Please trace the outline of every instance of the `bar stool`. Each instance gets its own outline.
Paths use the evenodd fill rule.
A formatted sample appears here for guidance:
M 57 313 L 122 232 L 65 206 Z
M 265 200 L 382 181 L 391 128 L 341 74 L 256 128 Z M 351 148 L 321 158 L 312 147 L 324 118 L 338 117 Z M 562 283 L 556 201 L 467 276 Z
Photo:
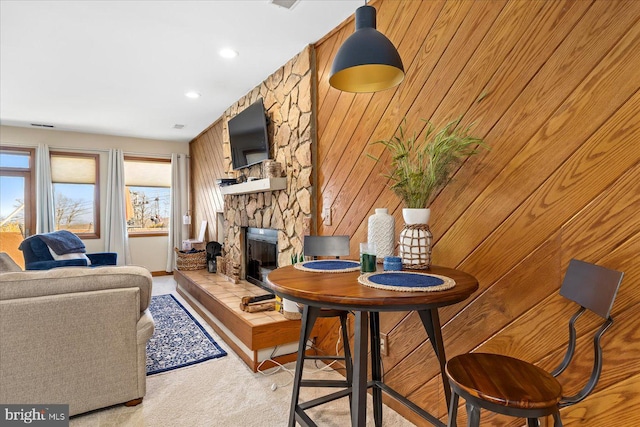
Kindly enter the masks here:
M 297 418 L 302 425 L 315 425 L 304 412 L 304 410 L 317 406 L 343 396 L 348 396 L 351 402 L 350 392 L 353 376 L 353 368 L 347 326 L 347 317 L 349 312 L 345 311 L 304 306 L 300 306 L 302 314 L 301 336 L 298 351 L 298 362 L 303 367 L 305 360 L 323 360 L 344 361 L 346 373 L 345 380 L 313 380 L 298 378 L 294 381 L 289 426 L 293 427 Z M 331 318 L 338 317 L 341 325 L 341 335 L 343 343 L 343 356 L 337 355 L 305 355 L 306 344 L 317 318 Z M 304 236 L 304 255 L 316 259 L 320 256 L 337 258 L 349 255 L 349 236 Z M 299 397 L 301 387 L 321 387 L 344 388 L 344 390 L 298 405 Z M 302 411 L 295 411 L 298 406 Z
M 457 356 L 449 360 L 446 365 L 446 373 L 453 392 L 449 410 L 449 427 L 455 427 L 459 396 L 465 398 L 469 426 L 480 426 L 480 408 L 505 415 L 526 418 L 529 427 L 540 425 L 537 418 L 552 415 L 554 419 L 554 427 L 562 426 L 559 409 L 584 400 L 594 389 L 599 379 L 602 368 L 602 349 L 600 345 L 600 339 L 613 322 L 610 312 L 624 273 L 574 259 L 569 264 L 559 295 L 580 304 L 580 308 L 569 321 L 569 342 L 565 357 L 559 366 L 551 374 L 530 363 L 504 355 L 481 353 L 469 353 Z M 593 336 L 594 350 L 594 363 L 590 377 L 582 390 L 572 397 L 563 396 L 563 388 L 556 378 L 568 367 L 574 355 L 576 343 L 575 321 L 588 309 L 606 320 Z

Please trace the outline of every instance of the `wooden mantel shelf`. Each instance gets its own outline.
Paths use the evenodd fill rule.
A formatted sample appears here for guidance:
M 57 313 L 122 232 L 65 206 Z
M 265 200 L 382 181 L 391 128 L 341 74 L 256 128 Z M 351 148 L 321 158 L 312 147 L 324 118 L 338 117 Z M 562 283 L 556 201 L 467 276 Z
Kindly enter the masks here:
M 233 195 L 253 193 L 281 190 L 286 188 L 286 177 L 281 177 L 279 178 L 267 178 L 250 181 L 243 183 L 219 187 L 222 195 Z

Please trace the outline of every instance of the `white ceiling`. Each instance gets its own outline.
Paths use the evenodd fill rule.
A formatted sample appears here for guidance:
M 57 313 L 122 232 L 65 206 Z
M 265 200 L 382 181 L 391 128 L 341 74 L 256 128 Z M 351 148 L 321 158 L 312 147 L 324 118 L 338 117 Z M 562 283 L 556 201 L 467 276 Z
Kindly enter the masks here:
M 316 42 L 354 13 L 356 8 L 364 4 L 364 0 L 301 0 L 291 10 L 276 6 L 268 0 L 158 1 L 16 1 L 0 0 L 0 121 L 3 125 L 31 127 L 31 123 L 53 125 L 54 129 L 188 142 L 221 116 L 225 110 L 298 53 L 308 44 Z M 228 46 L 239 52 L 239 56 L 232 60 L 221 58 L 217 51 Z M 196 100 L 185 97 L 187 91 L 198 91 L 202 96 Z M 181 130 L 173 128 L 175 124 L 185 125 Z

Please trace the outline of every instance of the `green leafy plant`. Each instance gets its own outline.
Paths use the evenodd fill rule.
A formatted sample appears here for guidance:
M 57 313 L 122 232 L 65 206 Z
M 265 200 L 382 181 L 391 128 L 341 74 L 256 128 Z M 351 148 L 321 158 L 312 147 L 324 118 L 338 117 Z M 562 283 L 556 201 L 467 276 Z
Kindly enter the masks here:
M 406 208 L 427 208 L 438 191 L 451 180 L 451 174 L 458 165 L 467 157 L 478 153 L 481 148 L 488 148 L 483 139 L 468 135 L 472 125 L 465 128 L 458 128 L 462 117 L 451 121 L 437 132 L 431 122 L 423 119 L 427 123 L 422 141 L 418 141 L 415 133 L 409 136 L 405 135 L 406 118 L 404 119 L 398 130 L 391 139 L 373 142 L 372 144 L 382 144 L 391 156 L 391 162 L 388 173 L 382 175 L 390 179 L 390 187 L 404 202 Z M 380 159 L 370 155 L 372 159 L 379 161 Z

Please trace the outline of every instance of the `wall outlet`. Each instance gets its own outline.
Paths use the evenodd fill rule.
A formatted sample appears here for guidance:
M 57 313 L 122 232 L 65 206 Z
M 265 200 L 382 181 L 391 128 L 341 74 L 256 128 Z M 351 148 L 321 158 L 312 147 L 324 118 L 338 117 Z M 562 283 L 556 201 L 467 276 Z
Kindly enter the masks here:
M 382 356 L 388 356 L 388 345 L 387 334 L 380 333 L 380 351 Z

